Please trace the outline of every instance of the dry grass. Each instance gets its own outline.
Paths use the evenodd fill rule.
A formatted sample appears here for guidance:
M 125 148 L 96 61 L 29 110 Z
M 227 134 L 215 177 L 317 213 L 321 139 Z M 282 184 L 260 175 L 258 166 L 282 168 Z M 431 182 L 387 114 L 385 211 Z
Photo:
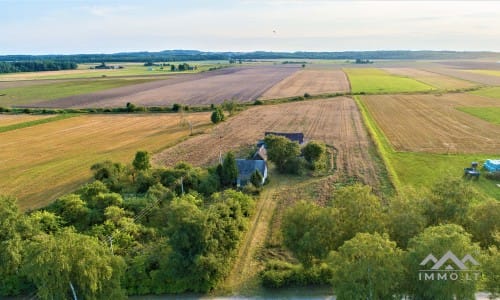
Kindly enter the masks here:
M 0 114 L 0 127 L 27 122 L 37 120 L 53 117 L 53 115 L 30 115 L 26 114 L 12 115 Z
M 500 148 L 500 127 L 455 109 L 457 107 L 500 107 L 500 102 L 496 100 L 467 94 L 447 94 L 442 96 L 432 95 L 392 95 L 366 96 L 362 98 L 366 105 L 394 148 L 399 151 L 406 151 L 440 153 L 477 153 L 492 154 L 497 153 Z
M 429 71 L 461 79 L 488 85 L 500 85 L 500 76 L 495 76 L 490 74 L 482 73 L 476 73 L 465 70 L 447 68 L 435 67 L 428 67 L 424 68 Z
M 2 151 L 0 158 L 0 174 L 4 174 L 0 183 L 0 193 L 13 195 L 19 198 L 19 204 L 22 209 L 36 208 L 46 205 L 59 196 L 71 191 L 79 185 L 90 179 L 90 166 L 100 161 L 111 160 L 126 163 L 131 161 L 136 151 L 142 149 L 152 152 L 159 151 L 178 142 L 189 135 L 189 128 L 181 123 L 180 115 L 165 114 L 163 115 L 126 115 L 104 116 L 82 116 L 8 132 L 0 133 L 0 147 Z M 190 120 L 194 125 L 195 131 L 209 124 L 209 114 L 205 113 L 185 115 L 185 118 Z
M 353 100 L 346 97 L 337 97 L 330 99 L 283 104 L 270 106 L 259 106 L 246 110 L 235 117 L 219 125 L 210 133 L 200 135 L 166 150 L 155 156 L 154 160 L 157 164 L 166 165 L 172 165 L 181 160 L 187 161 L 196 165 L 207 165 L 217 162 L 220 150 L 223 153 L 254 145 L 258 140 L 263 138 L 265 131 L 272 131 L 303 132 L 307 140 L 320 140 L 337 148 L 337 169 L 347 176 L 356 176 L 374 187 L 378 186 L 378 171 L 371 158 L 368 150 L 371 145 L 371 142 L 362 123 L 359 112 Z
M 467 81 L 427 71 L 417 69 L 413 68 L 383 68 L 388 72 L 394 75 L 409 77 L 433 86 L 439 89 L 448 90 L 452 90 L 465 88 L 469 88 L 479 85 L 468 81 Z
M 348 80 L 345 74 L 342 70 L 324 69 L 307 69 L 305 70 L 301 70 L 286 78 L 265 92 L 260 98 L 263 99 L 269 99 L 282 98 L 296 96 L 301 96 L 308 92 L 310 95 L 319 94 L 341 92 L 348 92 L 350 88 Z

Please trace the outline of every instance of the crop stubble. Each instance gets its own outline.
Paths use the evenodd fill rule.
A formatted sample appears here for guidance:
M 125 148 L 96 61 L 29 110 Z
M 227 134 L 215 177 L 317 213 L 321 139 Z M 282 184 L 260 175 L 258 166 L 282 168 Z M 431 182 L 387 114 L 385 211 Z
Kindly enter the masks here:
M 198 165 L 207 165 L 215 163 L 218 159 L 220 151 L 224 153 L 253 145 L 264 136 L 265 131 L 303 132 L 307 140 L 320 140 L 337 148 L 338 152 L 337 159 L 338 170 L 342 175 L 359 177 L 362 181 L 374 187 L 379 185 L 376 167 L 373 162 L 368 151 L 371 142 L 362 123 L 359 111 L 351 98 L 343 97 L 337 97 L 330 99 L 257 107 L 246 110 L 235 117 L 215 127 L 213 131 L 190 139 L 165 150 L 154 157 L 155 163 L 161 165 L 173 165 L 179 161 L 185 161 Z
M 417 80 L 433 86 L 440 89 L 450 90 L 455 89 L 470 88 L 478 85 L 471 82 L 443 75 L 436 73 L 418 69 L 412 68 L 385 68 L 383 69 L 391 74 L 401 76 L 406 76 Z
M 399 151 L 404 151 L 438 153 L 475 153 L 492 154 L 497 153 L 500 148 L 500 126 L 493 124 L 457 110 L 456 107 L 500 107 L 498 100 L 466 94 L 451 93 L 440 96 L 436 95 L 389 95 L 363 96 L 362 99 L 385 134 L 394 148 Z

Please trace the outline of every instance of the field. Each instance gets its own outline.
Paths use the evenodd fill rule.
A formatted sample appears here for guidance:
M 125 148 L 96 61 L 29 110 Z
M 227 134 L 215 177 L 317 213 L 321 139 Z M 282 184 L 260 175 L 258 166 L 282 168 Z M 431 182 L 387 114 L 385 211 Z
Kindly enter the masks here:
M 435 73 L 414 68 L 384 68 L 382 69 L 388 72 L 393 75 L 412 78 L 441 90 L 453 90 L 467 88 L 471 88 L 477 86 L 478 84 L 463 80 Z
M 500 125 L 500 107 L 458 107 L 457 109 L 461 111 L 465 112 L 481 119 L 487 121 L 491 123 Z
M 18 203 L 23 210 L 40 207 L 49 203 L 59 196 L 69 192 L 90 179 L 90 166 L 100 161 L 111 160 L 126 163 L 132 161 L 135 152 L 141 149 L 156 152 L 177 143 L 189 135 L 189 128 L 183 124 L 181 115 L 166 114 L 156 115 L 137 115 L 91 116 L 81 116 L 26 128 L 0 133 L 0 147 L 2 151 L 0 158 L 0 174 L 7 174 L 0 183 L 0 194 L 10 194 L 19 198 Z M 202 129 L 210 122 L 208 113 L 184 115 L 185 119 L 193 123 L 195 132 Z
M 258 106 L 247 110 L 226 122 L 215 127 L 211 133 L 197 136 L 175 146 L 167 149 L 154 157 L 155 163 L 161 165 L 172 165 L 179 161 L 187 161 L 196 165 L 207 165 L 216 163 L 220 152 L 237 151 L 242 148 L 252 147 L 258 140 L 263 138 L 265 131 L 303 132 L 306 140 L 320 140 L 335 147 L 338 151 L 336 164 L 338 169 L 343 175 L 359 177 L 362 181 L 376 188 L 380 186 L 379 177 L 380 171 L 374 163 L 369 152 L 371 143 L 361 121 L 360 115 L 353 100 L 346 97 L 338 97 L 330 99 L 266 106 Z
M 471 94 L 488 97 L 500 99 L 500 87 L 488 87 L 490 88 L 486 88 L 480 89 L 476 91 L 471 92 Z
M 307 93 L 312 95 L 319 94 L 341 92 L 350 92 L 349 83 L 344 72 L 340 70 L 330 69 L 306 69 L 297 72 L 278 83 L 264 93 L 260 98 L 264 100 L 297 96 L 301 96 Z
M 44 119 L 52 117 L 51 115 L 38 115 L 18 114 L 14 115 L 0 114 L 0 128 L 3 127 L 12 125 L 31 121 Z
M 260 95 L 280 81 L 298 70 L 298 66 L 252 66 L 227 68 L 198 74 L 187 74 L 177 75 L 167 80 L 160 80 L 155 82 L 106 90 L 105 91 L 63 98 L 53 101 L 35 103 L 34 106 L 63 108 L 76 107 L 98 107 L 123 106 L 128 102 L 132 102 L 136 105 L 145 106 L 167 106 L 176 103 L 195 105 L 205 105 L 221 103 L 225 100 L 232 99 L 239 101 L 251 101 L 257 99 Z
M 500 127 L 462 112 L 454 108 L 462 106 L 467 107 L 471 106 L 480 107 L 500 107 L 500 102 L 496 100 L 464 94 L 447 94 L 442 96 L 432 95 L 383 95 L 362 97 L 362 99 L 395 150 L 400 151 L 439 153 L 475 153 L 492 154 L 497 153 L 500 148 Z
M 473 73 L 489 75 L 494 76 L 500 76 L 500 70 L 467 70 L 467 72 L 471 72 Z
M 434 87 L 410 78 L 392 75 L 387 72 L 380 69 L 368 68 L 352 68 L 344 70 L 348 76 L 351 86 L 352 93 L 382 94 L 395 93 L 414 92 L 429 91 L 435 89 Z
M 500 85 L 500 76 L 496 76 L 489 74 L 485 73 L 469 72 L 468 70 L 447 68 L 432 66 L 424 67 L 424 69 L 433 72 L 445 75 L 456 78 L 479 83 L 485 85 Z
M 141 78 L 128 78 L 112 79 L 102 78 L 98 79 L 88 80 L 54 81 L 44 84 L 27 85 L 8 88 L 0 88 L 0 106 L 8 107 L 13 106 L 27 106 L 38 102 L 45 101 L 50 102 L 55 99 L 76 95 L 85 94 L 130 85 L 134 85 L 149 82 L 153 79 Z

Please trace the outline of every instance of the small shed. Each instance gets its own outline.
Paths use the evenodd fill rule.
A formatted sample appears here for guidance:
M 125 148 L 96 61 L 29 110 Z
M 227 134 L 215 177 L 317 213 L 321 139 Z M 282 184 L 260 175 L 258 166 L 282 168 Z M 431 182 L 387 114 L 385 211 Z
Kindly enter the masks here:
M 263 185 L 267 178 L 268 172 L 267 165 L 266 161 L 262 160 L 236 159 L 236 162 L 238 170 L 237 185 L 238 187 L 245 186 L 250 180 L 250 178 L 257 169 L 261 174 L 263 178 L 262 183 Z
M 304 142 L 304 134 L 300 132 L 291 133 L 279 132 L 265 132 L 265 136 L 271 135 L 282 136 L 288 138 L 289 140 L 298 142 L 299 144 L 303 144 Z

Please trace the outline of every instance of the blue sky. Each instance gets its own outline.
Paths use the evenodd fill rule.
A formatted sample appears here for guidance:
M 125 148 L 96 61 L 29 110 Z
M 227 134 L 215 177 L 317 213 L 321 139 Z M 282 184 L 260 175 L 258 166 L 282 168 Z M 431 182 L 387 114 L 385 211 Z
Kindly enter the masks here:
M 257 0 L 210 1 L 206 0 L 122 1 L 106 0 L 97 1 L 65 0 L 0 0 L 0 54 L 58 54 L 81 53 L 108 53 L 132 51 L 157 51 L 169 49 L 195 49 L 205 51 L 337 51 L 360 50 L 397 50 L 402 49 L 417 50 L 500 51 L 500 1 L 385 1 Z

